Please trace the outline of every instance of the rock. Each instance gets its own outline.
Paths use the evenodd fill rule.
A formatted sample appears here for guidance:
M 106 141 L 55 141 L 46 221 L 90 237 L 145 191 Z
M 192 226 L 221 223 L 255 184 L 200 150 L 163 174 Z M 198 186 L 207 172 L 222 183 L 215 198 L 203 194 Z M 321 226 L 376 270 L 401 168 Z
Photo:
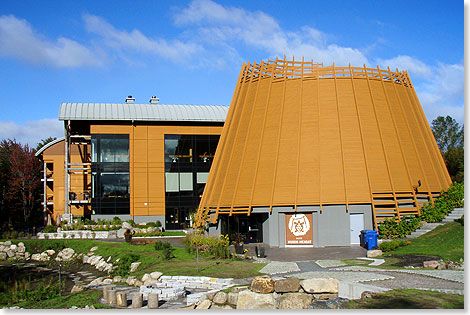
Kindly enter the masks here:
M 26 260 L 30 259 L 30 255 L 31 256 L 29 252 L 25 252 L 24 255 L 25 253 L 25 258 Z
M 116 304 L 117 302 L 117 293 L 115 289 L 114 288 L 107 291 L 107 303 L 110 304 Z
M 126 283 L 129 285 L 133 285 L 134 281 L 135 283 L 136 277 L 134 276 L 130 276 L 126 279 Z
M 104 278 L 103 277 L 99 277 L 95 279 L 88 284 L 90 286 L 97 285 L 101 283 L 102 283 L 102 282 Z
M 86 288 L 84 286 L 80 285 L 74 285 L 72 289 L 71 290 L 71 294 L 74 294 L 82 291 Z
M 58 253 L 58 257 L 62 258 L 62 260 L 66 261 L 70 261 L 75 253 L 75 251 L 71 248 L 64 248 L 63 250 Z
M 50 249 L 45 251 L 47 254 L 47 255 L 51 256 L 55 254 L 55 250 Z
M 382 250 L 368 250 L 367 253 L 367 257 L 370 258 L 379 257 L 377 256 L 382 256 L 383 253 Z
M 439 264 L 440 265 L 438 261 L 434 260 L 432 261 L 424 261 L 423 263 L 423 267 L 426 268 L 430 268 L 434 269 L 438 268 Z
M 237 309 L 276 309 L 276 301 L 273 294 L 262 294 L 253 292 L 249 290 L 245 290 L 238 293 Z
M 157 309 L 159 306 L 159 301 L 158 294 L 156 293 L 149 293 L 148 298 L 148 300 L 147 305 L 149 309 Z
M 212 303 L 210 300 L 205 300 L 203 301 L 196 306 L 196 309 L 209 309 L 211 307 Z
M 4 245 L 0 245 L 0 252 L 2 252 L 6 250 L 6 247 Z
M 3 252 L 0 252 L 0 261 L 8 259 L 7 258 L 7 254 Z
M 127 229 L 126 228 L 122 228 L 116 231 L 118 232 L 116 234 L 118 239 L 119 238 L 124 238 L 124 233 L 125 233 Z
M 211 309 L 225 309 L 232 310 L 235 308 L 229 305 L 222 305 L 212 304 Z
M 132 297 L 132 303 L 131 307 L 134 308 L 140 308 L 142 307 L 143 299 L 143 295 L 139 292 L 135 293 L 134 293 Z
M 95 246 L 93 247 L 88 251 L 92 252 L 96 251 L 98 248 L 98 246 Z
M 50 259 L 50 257 L 47 252 L 42 252 L 40 255 L 40 259 L 38 260 L 43 261 L 49 261 Z
M 83 264 L 87 264 L 89 261 L 90 257 L 86 255 L 85 254 L 82 258 L 82 262 Z
M 263 276 L 256 276 L 251 283 L 251 291 L 258 293 L 264 293 L 264 294 L 273 292 L 274 290 L 275 280 L 269 277 Z
M 41 255 L 39 254 L 32 254 L 31 256 L 31 260 L 38 261 L 40 261 L 41 257 Z
M 333 299 L 338 297 L 338 294 L 326 293 L 322 293 L 324 294 L 313 294 L 313 298 L 318 300 L 322 300 Z
M 227 295 L 227 303 L 231 305 L 236 306 L 238 301 L 238 293 L 229 292 Z
M 146 273 L 142 276 L 141 281 L 143 281 L 145 283 L 146 280 L 150 278 L 151 278 L 149 274 Z
M 345 307 L 348 303 L 349 302 L 347 299 L 339 298 L 334 298 L 336 299 L 322 300 L 317 300 L 310 304 L 308 308 L 311 309 L 341 309 Z
M 114 276 L 113 278 L 113 282 L 121 282 L 122 281 L 122 277 L 120 276 Z
M 151 273 L 150 272 L 150 277 L 153 279 L 158 280 L 163 274 L 163 273 L 156 271 Z
M 216 293 L 212 301 L 216 304 L 225 304 L 227 301 L 227 293 L 220 291 Z
M 300 280 L 297 278 L 288 278 L 286 279 L 276 280 L 274 287 L 275 292 L 279 293 L 294 292 L 298 292 L 300 288 Z
M 18 253 L 24 253 L 26 249 L 24 246 L 20 247 L 19 245 L 16 250 Z
M 336 279 L 331 278 L 325 279 L 317 279 L 314 278 L 310 279 L 302 280 L 300 283 L 305 292 L 310 293 L 337 293 L 338 291 L 338 287 L 339 281 Z
M 185 306 L 177 308 L 180 309 L 195 309 L 196 305 L 197 304 L 192 304 Z
M 2 244 L 5 246 L 10 246 L 12 244 L 11 241 L 6 241 Z
M 243 291 L 249 289 L 249 287 L 247 286 L 239 286 L 241 287 L 236 287 L 232 288 L 231 292 L 234 293 L 240 293 L 238 292 Z
M 130 269 L 130 273 L 135 272 L 141 264 L 141 262 L 135 262 L 131 264 Z
M 131 224 L 127 222 L 123 222 L 122 225 L 121 225 L 123 229 L 132 229 L 132 225 Z
M 20 242 L 16 245 L 19 247 L 25 247 L 24 243 L 22 242 Z
M 112 282 L 112 279 L 106 278 L 108 279 L 105 279 L 101 282 L 104 284 L 112 284 L 113 280 Z
M 17 249 L 17 245 L 13 244 L 11 245 L 10 246 L 10 250 L 15 251 Z
M 137 279 L 136 278 L 133 284 L 134 286 L 139 287 L 143 285 L 142 281 L 141 281 Z
M 154 279 L 150 277 L 144 281 L 143 282 L 144 285 L 148 285 L 157 283 L 157 280 L 154 280 Z
M 209 292 L 204 296 L 206 296 L 208 300 L 212 301 L 215 296 L 215 294 L 218 292 Z
M 312 295 L 305 293 L 288 293 L 281 295 L 280 300 L 279 309 L 308 309 L 309 305 L 312 301 L 313 299 Z
M 15 252 L 13 250 L 9 249 L 6 251 L 6 254 L 8 257 L 9 258 L 13 257 L 15 254 Z
M 116 296 L 116 302 L 119 307 L 127 307 L 127 293 L 125 292 L 118 292 Z

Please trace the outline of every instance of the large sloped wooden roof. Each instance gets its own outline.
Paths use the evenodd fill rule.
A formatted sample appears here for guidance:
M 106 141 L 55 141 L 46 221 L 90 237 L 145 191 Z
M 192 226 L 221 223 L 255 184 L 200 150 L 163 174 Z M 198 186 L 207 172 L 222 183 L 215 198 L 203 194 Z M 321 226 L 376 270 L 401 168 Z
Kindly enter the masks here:
M 402 206 L 402 214 L 419 213 L 418 196 L 432 196 L 449 187 L 451 181 L 433 135 L 407 72 L 394 72 L 377 68 L 324 66 L 312 62 L 277 60 L 243 65 L 198 213 L 199 223 L 204 218 L 215 222 L 219 213 L 250 213 L 253 207 L 291 206 L 337 204 L 371 204 L 376 200 L 377 208 L 388 201 L 399 208 L 400 200 L 409 200 L 409 207 Z M 387 212 L 384 216 L 396 216 L 397 209 Z

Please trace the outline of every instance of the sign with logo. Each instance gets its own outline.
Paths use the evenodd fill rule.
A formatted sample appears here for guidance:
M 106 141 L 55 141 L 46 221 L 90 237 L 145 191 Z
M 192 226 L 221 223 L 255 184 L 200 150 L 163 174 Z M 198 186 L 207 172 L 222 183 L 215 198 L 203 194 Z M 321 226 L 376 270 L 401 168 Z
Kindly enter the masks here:
M 286 246 L 313 246 L 313 227 L 312 214 L 310 213 L 302 214 L 304 213 L 299 213 L 295 214 L 286 214 Z

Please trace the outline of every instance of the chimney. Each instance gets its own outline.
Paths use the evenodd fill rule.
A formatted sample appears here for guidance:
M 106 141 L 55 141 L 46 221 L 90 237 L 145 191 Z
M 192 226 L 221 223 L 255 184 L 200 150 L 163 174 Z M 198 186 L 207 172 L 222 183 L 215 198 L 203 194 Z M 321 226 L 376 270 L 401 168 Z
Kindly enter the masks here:
M 134 104 L 135 100 L 136 99 L 131 96 L 133 95 L 129 95 L 126 99 L 125 102 L 128 104 Z
M 151 103 L 149 104 L 158 104 L 159 100 L 160 99 L 155 96 L 152 96 L 149 102 Z

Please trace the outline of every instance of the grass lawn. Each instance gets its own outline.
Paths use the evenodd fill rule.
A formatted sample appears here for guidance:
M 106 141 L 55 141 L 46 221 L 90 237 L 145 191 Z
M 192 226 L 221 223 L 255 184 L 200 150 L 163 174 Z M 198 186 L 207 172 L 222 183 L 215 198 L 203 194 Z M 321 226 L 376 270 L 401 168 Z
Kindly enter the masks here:
M 170 260 L 163 259 L 162 250 L 156 251 L 153 244 L 139 245 L 133 245 L 123 242 L 107 242 L 92 240 L 23 240 L 27 249 L 31 253 L 38 253 L 50 248 L 57 250 L 67 247 L 73 248 L 77 253 L 88 253 L 89 249 L 96 245 L 99 248 L 94 253 L 105 258 L 110 256 L 113 263 L 117 258 L 121 258 L 128 254 L 134 254 L 139 256 L 138 261 L 143 262 L 136 272 L 129 274 L 139 277 L 146 273 L 158 271 L 168 275 L 202 276 L 238 278 L 244 278 L 259 275 L 259 270 L 266 264 L 256 264 L 246 260 L 224 259 L 214 259 L 203 257 L 199 257 L 199 273 L 197 269 L 198 265 L 195 255 L 187 252 L 185 248 L 173 247 L 173 252 L 174 258 Z M 14 240 L 17 244 L 20 240 Z
M 88 305 L 92 305 L 96 308 L 105 308 L 109 309 L 113 307 L 107 305 L 98 303 L 99 298 L 103 295 L 101 290 L 86 290 L 75 294 L 60 296 L 53 298 L 41 301 L 34 301 L 22 302 L 14 304 L 14 306 L 18 306 L 23 308 L 32 309 L 67 309 L 72 306 L 76 306 L 82 308 Z
M 439 226 L 433 230 L 411 241 L 411 244 L 387 253 L 398 255 L 432 255 L 439 256 L 445 260 L 458 261 L 464 257 L 464 227 L 458 221 Z
M 444 293 L 424 290 L 408 289 L 397 289 L 378 294 L 375 294 L 370 297 L 359 300 L 350 301 L 348 307 L 351 309 L 464 309 L 464 296 L 462 295 Z

